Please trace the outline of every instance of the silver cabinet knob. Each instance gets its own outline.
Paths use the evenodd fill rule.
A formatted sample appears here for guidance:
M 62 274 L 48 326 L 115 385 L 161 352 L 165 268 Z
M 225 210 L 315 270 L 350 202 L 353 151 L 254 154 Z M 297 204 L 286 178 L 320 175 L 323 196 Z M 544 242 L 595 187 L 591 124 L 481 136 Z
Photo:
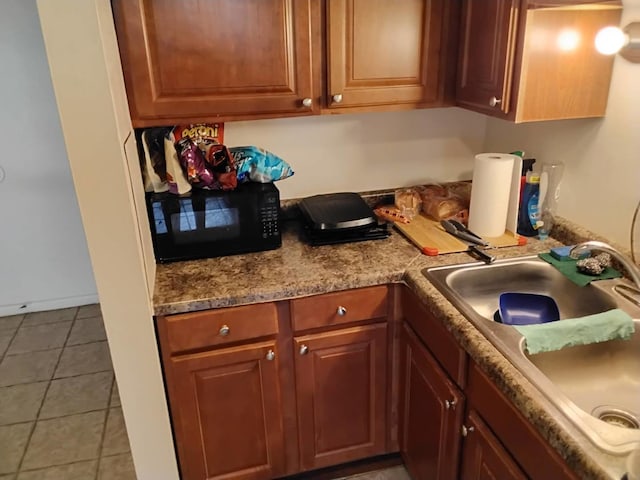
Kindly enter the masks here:
M 299 351 L 300 355 L 306 355 L 308 352 L 308 346 L 304 344 L 302 344 Z
M 309 108 L 312 107 L 313 103 L 312 99 L 310 98 L 304 98 L 302 101 L 302 105 L 305 107 Z
M 494 107 L 495 107 L 500 104 L 502 100 L 497 98 L 494 95 L 489 101 L 489 106 Z
M 267 353 L 265 357 L 267 361 L 273 361 L 275 358 L 275 353 L 274 351 L 270 349 Z
M 342 316 L 346 315 L 347 311 L 347 309 L 346 308 L 342 306 L 338 306 L 337 310 L 337 314 L 340 316 Z
M 343 98 L 342 94 L 336 94 L 332 96 L 332 102 L 338 104 L 342 102 Z
M 462 436 L 464 437 L 469 436 L 467 435 L 475 430 L 473 426 L 467 427 L 463 425 L 462 428 Z
M 220 327 L 219 331 L 219 335 L 222 336 L 228 336 L 230 332 L 230 328 L 228 325 L 224 325 Z
M 452 409 L 454 409 L 457 403 L 455 399 L 453 400 L 445 400 L 445 407 L 447 410 Z

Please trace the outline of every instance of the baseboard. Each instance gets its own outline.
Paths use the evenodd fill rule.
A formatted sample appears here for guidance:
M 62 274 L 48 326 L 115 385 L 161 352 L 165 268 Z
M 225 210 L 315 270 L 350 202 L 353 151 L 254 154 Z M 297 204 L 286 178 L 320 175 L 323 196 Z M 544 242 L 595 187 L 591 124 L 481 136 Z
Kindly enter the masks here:
M 60 309 L 98 303 L 98 293 L 89 295 L 69 297 L 57 299 L 51 299 L 31 302 L 27 302 L 22 304 L 8 305 L 0 305 L 0 317 L 42 311 Z

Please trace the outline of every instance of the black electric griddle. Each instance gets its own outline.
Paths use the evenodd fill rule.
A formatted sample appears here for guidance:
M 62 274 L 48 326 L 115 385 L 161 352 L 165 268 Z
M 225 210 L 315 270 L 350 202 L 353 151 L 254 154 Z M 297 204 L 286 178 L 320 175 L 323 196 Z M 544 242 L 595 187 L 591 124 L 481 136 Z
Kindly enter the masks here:
M 362 198 L 357 193 L 335 193 L 329 194 L 317 195 L 305 198 L 299 202 L 299 207 L 302 213 L 304 226 L 304 232 L 308 242 L 314 245 L 323 245 L 387 238 L 390 234 L 385 224 L 379 225 L 376 217 L 372 210 Z

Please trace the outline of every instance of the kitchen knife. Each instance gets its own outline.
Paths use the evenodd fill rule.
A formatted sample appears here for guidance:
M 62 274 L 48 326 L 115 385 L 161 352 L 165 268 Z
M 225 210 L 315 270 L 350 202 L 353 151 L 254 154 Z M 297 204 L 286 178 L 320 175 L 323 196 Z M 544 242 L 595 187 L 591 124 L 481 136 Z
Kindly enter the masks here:
M 468 246 L 468 252 L 488 264 L 493 263 L 496 259 L 496 257 L 489 254 L 482 250 L 479 245 L 485 246 L 489 244 L 475 236 L 463 231 L 458 230 L 449 220 L 442 220 L 440 223 L 448 233 L 464 241 Z

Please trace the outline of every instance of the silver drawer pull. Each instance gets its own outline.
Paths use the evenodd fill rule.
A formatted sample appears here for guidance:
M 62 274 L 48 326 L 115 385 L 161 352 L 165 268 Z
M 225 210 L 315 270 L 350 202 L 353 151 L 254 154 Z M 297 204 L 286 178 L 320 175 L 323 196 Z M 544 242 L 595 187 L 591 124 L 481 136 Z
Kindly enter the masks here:
M 313 100 L 310 98 L 304 98 L 302 101 L 302 105 L 307 108 L 308 108 L 312 107 L 313 103 Z
M 469 436 L 467 435 L 475 430 L 473 426 L 467 427 L 463 425 L 462 428 L 462 436 L 464 437 Z
M 219 335 L 222 336 L 228 336 L 230 332 L 230 328 L 228 325 L 224 325 L 220 327 L 219 331 Z
M 455 399 L 453 400 L 445 400 L 445 407 L 447 410 L 455 408 L 456 404 L 457 403 Z
M 274 351 L 270 349 L 267 353 L 265 357 L 267 361 L 273 361 L 275 358 L 275 353 Z
M 302 344 L 299 351 L 300 355 L 306 355 L 308 352 L 308 346 L 304 344 Z
M 491 107 L 495 107 L 500 104 L 502 100 L 497 98 L 497 97 L 494 96 L 490 98 L 489 102 L 489 106 Z
M 342 316 L 346 315 L 347 311 L 347 309 L 346 308 L 342 306 L 338 306 L 337 310 L 337 314 L 340 316 Z

